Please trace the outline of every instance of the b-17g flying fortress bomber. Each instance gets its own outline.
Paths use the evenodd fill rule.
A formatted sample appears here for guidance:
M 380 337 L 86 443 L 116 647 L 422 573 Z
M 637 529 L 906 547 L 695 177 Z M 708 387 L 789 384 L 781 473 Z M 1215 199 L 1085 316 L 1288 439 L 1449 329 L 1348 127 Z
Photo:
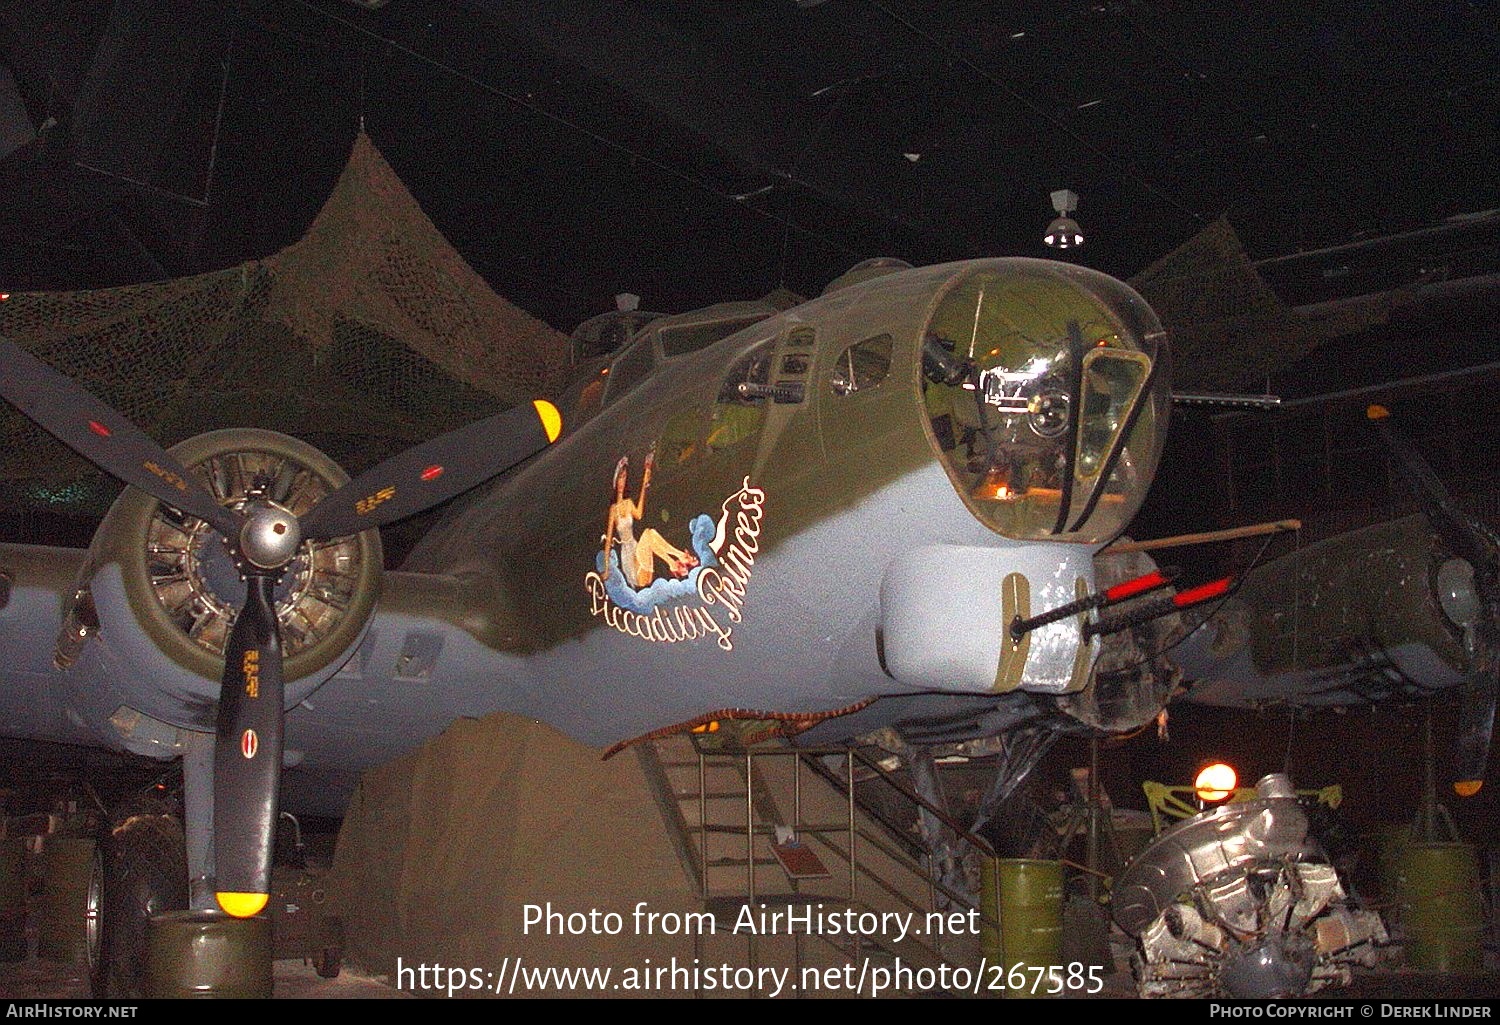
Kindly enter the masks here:
M 759 716 L 807 725 L 891 697 L 966 695 L 992 707 L 1083 689 L 1097 645 L 1078 614 L 1012 636 L 1009 624 L 1093 591 L 1092 552 L 1120 531 L 1144 498 L 1159 456 L 1170 400 L 1164 334 L 1145 302 L 1124 285 L 1088 269 L 1033 260 L 985 260 L 916 269 L 885 260 L 856 268 L 815 300 L 787 310 L 741 303 L 649 322 L 611 362 L 558 403 L 537 402 L 418 446 L 352 481 L 306 443 L 246 427 L 195 437 L 169 452 L 40 360 L 7 341 L 0 350 L 4 396 L 68 444 L 129 484 L 85 552 L 11 545 L 0 550 L 11 584 L 0 626 L 6 719 L 23 736 L 183 758 L 194 905 L 255 914 L 267 891 L 271 837 L 279 806 L 337 813 L 357 772 L 437 734 L 456 717 L 506 710 L 545 720 L 587 744 L 607 746 L 708 717 Z M 377 527 L 471 489 L 396 573 L 382 574 Z M 281 762 L 293 765 L 282 802 Z
M 0 394 L 128 487 L 84 551 L 0 544 L 7 589 L 0 615 L 0 710 L 11 734 L 183 759 L 191 907 L 253 916 L 265 904 L 278 809 L 338 814 L 360 772 L 421 744 L 459 717 L 507 711 L 543 720 L 586 744 L 605 748 L 719 718 L 764 718 L 827 742 L 891 725 L 919 742 L 993 737 L 1025 724 L 1087 731 L 1139 725 L 1161 706 L 1129 701 L 1116 722 L 1085 701 L 1103 636 L 1131 625 L 1100 620 L 1094 554 L 1129 524 L 1154 478 L 1171 405 L 1169 346 L 1156 316 L 1130 287 L 1088 268 L 1031 259 L 986 259 L 917 268 L 892 260 L 867 261 L 800 306 L 737 302 L 670 317 L 619 316 L 625 347 L 585 370 L 565 395 L 516 408 L 416 447 L 350 480 L 310 444 L 252 427 L 212 432 L 165 450 L 36 356 L 0 342 Z M 397 572 L 382 572 L 378 527 L 462 494 Z

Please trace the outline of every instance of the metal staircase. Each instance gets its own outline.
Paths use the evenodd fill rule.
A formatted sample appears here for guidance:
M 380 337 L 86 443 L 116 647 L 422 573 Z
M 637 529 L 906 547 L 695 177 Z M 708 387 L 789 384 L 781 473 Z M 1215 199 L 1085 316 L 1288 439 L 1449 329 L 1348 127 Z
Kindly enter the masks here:
M 953 928 L 953 913 L 967 914 L 972 904 L 934 879 L 917 840 L 861 805 L 855 781 L 880 775 L 907 800 L 942 815 L 859 750 L 797 750 L 779 739 L 745 744 L 736 730 L 670 735 L 639 746 L 640 760 L 682 864 L 715 924 L 712 937 L 699 937 L 695 957 L 726 957 L 755 969 L 765 962 L 781 965 L 813 984 L 798 990 L 799 995 L 855 996 L 843 983 L 877 965 L 896 983 L 893 992 L 929 992 L 920 983 L 935 978 L 940 968 L 979 964 L 979 940 L 968 917 L 965 928 Z M 946 828 L 966 837 L 958 826 L 943 816 Z

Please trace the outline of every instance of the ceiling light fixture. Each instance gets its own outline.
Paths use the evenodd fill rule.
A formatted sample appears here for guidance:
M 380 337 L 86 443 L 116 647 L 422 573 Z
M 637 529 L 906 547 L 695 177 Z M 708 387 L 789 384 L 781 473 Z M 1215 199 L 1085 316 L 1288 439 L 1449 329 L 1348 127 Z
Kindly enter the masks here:
M 1084 237 L 1078 223 L 1068 215 L 1077 209 L 1078 195 L 1070 190 L 1062 189 L 1051 192 L 1051 202 L 1058 215 L 1048 226 L 1043 240 L 1047 246 L 1062 249 L 1075 248 L 1084 244 Z

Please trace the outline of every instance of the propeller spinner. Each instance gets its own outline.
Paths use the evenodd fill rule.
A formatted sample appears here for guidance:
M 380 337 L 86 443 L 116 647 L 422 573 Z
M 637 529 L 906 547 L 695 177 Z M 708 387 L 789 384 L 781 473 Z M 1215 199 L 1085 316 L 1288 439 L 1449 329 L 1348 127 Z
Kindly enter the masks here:
M 444 502 L 523 461 L 557 439 L 561 431 L 561 414 L 546 400 L 511 409 L 413 447 L 372 468 L 323 498 L 300 518 L 261 494 L 236 510 L 220 504 L 157 442 L 86 390 L 7 340 L 0 339 L 0 395 L 95 465 L 171 507 L 210 523 L 234 554 L 246 590 L 226 646 L 217 716 L 214 778 L 216 896 L 222 909 L 238 918 L 257 915 L 268 902 L 274 829 L 277 820 L 284 718 L 282 643 L 274 603 L 274 588 L 304 540 L 341 537 L 384 525 Z

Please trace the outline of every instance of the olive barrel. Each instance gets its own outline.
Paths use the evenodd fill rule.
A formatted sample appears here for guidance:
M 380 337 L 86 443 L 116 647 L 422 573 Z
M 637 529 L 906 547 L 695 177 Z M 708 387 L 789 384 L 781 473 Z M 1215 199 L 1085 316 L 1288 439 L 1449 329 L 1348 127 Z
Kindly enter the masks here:
M 1450 974 L 1479 974 L 1483 968 L 1482 936 L 1484 921 L 1477 849 L 1473 844 L 1450 842 L 1420 843 L 1411 841 L 1402 848 L 1398 872 L 1399 906 L 1406 939 L 1405 952 L 1408 965 L 1412 970 Z
M 17 838 L 0 839 L 0 961 L 13 962 L 25 960 L 27 956 L 26 918 L 27 914 L 27 862 L 25 840 Z
M 38 900 L 36 917 L 38 957 L 76 964 L 88 964 L 90 943 L 97 934 L 100 892 L 96 861 L 96 842 L 90 838 L 48 836 L 41 854 L 42 889 Z
M 1061 984 L 1047 969 L 1062 965 L 1063 863 L 1056 861 L 988 858 L 984 861 L 981 879 L 981 906 L 986 922 L 981 925 L 981 951 L 988 966 L 1002 966 L 1007 997 L 1045 996 Z
M 218 912 L 178 911 L 155 916 L 148 923 L 145 995 L 152 998 L 268 998 L 272 996 L 272 931 L 269 917 L 235 918 Z
M 1385 907 L 1389 919 L 1399 918 L 1400 900 L 1400 879 L 1402 860 L 1412 838 L 1410 825 L 1384 825 L 1370 834 L 1370 841 L 1374 847 L 1376 872 L 1374 882 L 1380 900 Z

